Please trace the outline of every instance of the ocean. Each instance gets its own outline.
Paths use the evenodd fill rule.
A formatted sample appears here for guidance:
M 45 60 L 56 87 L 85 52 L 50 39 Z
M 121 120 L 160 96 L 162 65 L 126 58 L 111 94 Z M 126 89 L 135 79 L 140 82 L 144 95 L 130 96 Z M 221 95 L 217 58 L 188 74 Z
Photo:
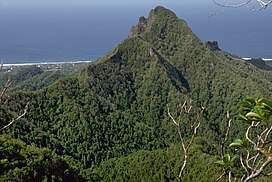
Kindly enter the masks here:
M 219 42 L 220 48 L 230 53 L 243 57 L 253 57 L 272 58 L 272 25 L 271 21 L 272 17 L 271 8 L 264 11 L 253 12 L 244 8 L 227 11 L 220 15 L 210 16 L 212 13 L 216 13 L 222 10 L 212 4 L 201 4 L 198 6 L 188 3 L 171 3 L 159 1 L 144 3 L 127 3 L 108 1 L 111 3 L 95 3 L 91 1 L 60 1 L 57 3 L 48 0 L 48 3 L 28 0 L 23 1 L 9 0 L 0 0 L 0 59 L 6 64 L 38 63 L 43 62 L 53 62 L 93 60 L 106 54 L 128 36 L 131 26 L 137 24 L 139 16 L 148 16 L 149 11 L 157 5 L 162 5 L 174 11 L 180 19 L 185 19 L 194 32 L 202 41 L 211 40 L 215 40 Z

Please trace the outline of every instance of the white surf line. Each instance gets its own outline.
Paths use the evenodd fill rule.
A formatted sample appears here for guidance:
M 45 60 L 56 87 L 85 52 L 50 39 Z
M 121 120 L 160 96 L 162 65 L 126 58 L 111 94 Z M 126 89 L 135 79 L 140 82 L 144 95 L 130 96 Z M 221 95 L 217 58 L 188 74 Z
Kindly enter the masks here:
M 242 58 L 242 59 L 247 61 L 253 59 L 251 58 L 246 57 Z
M 59 62 L 48 62 L 32 63 L 21 63 L 7 64 L 3 64 L 4 67 L 21 66 L 25 66 L 38 65 L 48 65 L 63 64 L 70 64 L 85 63 L 89 63 L 94 61 L 95 60 L 90 60 L 88 61 L 75 61 Z
M 248 61 L 254 59 L 256 58 L 254 58 L 245 57 L 241 59 Z M 260 58 L 264 61 L 272 61 L 272 58 Z M 258 58 L 257 57 L 257 59 L 258 59 Z
M 262 58 L 262 60 L 267 61 L 272 61 L 272 59 L 270 58 Z

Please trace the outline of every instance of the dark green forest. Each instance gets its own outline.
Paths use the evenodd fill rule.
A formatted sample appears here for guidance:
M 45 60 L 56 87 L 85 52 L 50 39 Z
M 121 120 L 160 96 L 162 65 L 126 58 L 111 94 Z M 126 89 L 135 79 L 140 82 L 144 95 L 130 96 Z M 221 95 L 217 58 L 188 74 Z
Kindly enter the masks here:
M 221 158 L 220 144 L 226 133 L 227 120 L 226 116 L 228 110 L 233 121 L 226 146 L 237 138 L 243 138 L 246 127 L 245 123 L 238 121 L 239 102 L 249 97 L 271 99 L 272 91 L 272 72 L 220 50 L 212 50 L 195 35 L 184 20 L 180 20 L 173 12 L 162 7 L 158 7 L 150 11 L 148 18 L 140 17 L 138 24 L 132 27 L 128 37 L 109 53 L 95 62 L 74 71 L 68 75 L 58 70 L 44 72 L 37 67 L 23 68 L 10 78 L 16 81 L 8 94 L 8 101 L 5 106 L 0 108 L 0 129 L 4 126 L 13 118 L 20 114 L 27 103 L 29 108 L 25 116 L 0 134 L 0 181 L 177 181 L 177 177 L 183 161 L 183 150 L 175 127 L 167 113 L 168 106 L 174 115 L 178 114 L 178 106 L 186 100 L 193 99 L 193 114 L 201 107 L 205 108 L 197 135 L 189 153 L 189 161 L 184 173 L 183 181 L 215 181 L 221 173 L 221 167 L 213 163 Z M 188 118 L 184 117 L 181 123 L 185 140 L 189 139 Z M 269 177 L 259 177 L 254 181 L 269 181 Z M 237 164 L 234 170 L 241 174 L 242 167 Z M 5 73 L 0 80 L 3 84 L 8 77 Z M 226 149 L 231 153 L 235 149 Z

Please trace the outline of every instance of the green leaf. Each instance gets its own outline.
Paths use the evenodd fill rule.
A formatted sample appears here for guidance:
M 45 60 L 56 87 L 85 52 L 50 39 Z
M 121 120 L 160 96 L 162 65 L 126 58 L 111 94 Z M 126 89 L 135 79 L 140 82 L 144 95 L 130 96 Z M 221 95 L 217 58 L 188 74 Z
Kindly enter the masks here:
M 262 103 L 271 108 L 272 110 L 272 102 L 263 98 L 261 100 L 260 98 L 260 103 Z
M 232 143 L 228 146 L 233 147 L 238 147 L 239 148 L 243 146 L 239 143 Z
M 214 163 L 224 166 L 226 164 L 221 160 L 219 160 L 215 162 Z
M 243 120 L 248 121 L 247 117 L 243 116 L 245 115 L 240 114 L 239 115 L 238 119 L 241 120 Z
M 255 106 L 253 105 L 256 105 L 256 103 L 255 99 L 251 98 L 247 98 L 246 101 L 248 101 L 251 105 Z
M 225 163 L 226 164 L 230 163 L 231 158 L 229 154 L 225 154 L 223 158 L 223 160 Z
M 236 140 L 228 146 L 232 147 L 236 147 L 241 149 L 242 148 L 248 148 L 248 143 L 246 139 L 240 140 L 242 139 L 236 139 Z
M 253 111 L 257 114 L 261 116 L 263 115 L 263 112 L 259 106 L 254 106 Z
M 242 147 L 243 141 L 239 139 L 236 139 L 232 144 L 231 142 L 230 147 Z
M 259 114 L 252 112 L 250 112 L 246 114 L 246 117 L 250 117 L 255 118 L 262 119 L 262 118 Z
M 252 108 L 252 105 L 245 101 L 241 101 L 243 102 L 240 102 L 240 106 L 241 105 L 244 107 Z
M 272 102 L 265 99 L 259 99 L 261 100 L 260 103 L 260 104 L 263 108 L 269 112 L 270 112 L 271 115 L 272 113 Z

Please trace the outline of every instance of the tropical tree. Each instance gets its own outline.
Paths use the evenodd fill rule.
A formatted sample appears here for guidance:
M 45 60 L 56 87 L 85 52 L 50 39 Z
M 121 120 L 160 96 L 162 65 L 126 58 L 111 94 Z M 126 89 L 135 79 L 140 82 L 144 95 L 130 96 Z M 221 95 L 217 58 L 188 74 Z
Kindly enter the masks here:
M 231 142 L 230 147 L 234 147 L 238 153 L 241 165 L 244 171 L 244 175 L 241 177 L 241 181 L 246 182 L 263 175 L 267 176 L 272 175 L 272 168 L 268 166 L 272 164 L 272 138 L 271 134 L 272 130 L 272 102 L 263 98 L 257 99 L 248 98 L 240 103 L 242 107 L 239 111 L 239 115 L 238 119 L 243 122 L 247 125 L 244 135 L 244 139 L 236 139 L 232 144 Z M 233 164 L 234 158 L 230 158 L 230 154 L 225 154 L 223 160 L 215 162 L 224 168 L 224 174 L 229 171 L 229 181 L 231 181 L 231 168 Z M 221 175 L 218 180 L 222 179 L 223 175 Z

